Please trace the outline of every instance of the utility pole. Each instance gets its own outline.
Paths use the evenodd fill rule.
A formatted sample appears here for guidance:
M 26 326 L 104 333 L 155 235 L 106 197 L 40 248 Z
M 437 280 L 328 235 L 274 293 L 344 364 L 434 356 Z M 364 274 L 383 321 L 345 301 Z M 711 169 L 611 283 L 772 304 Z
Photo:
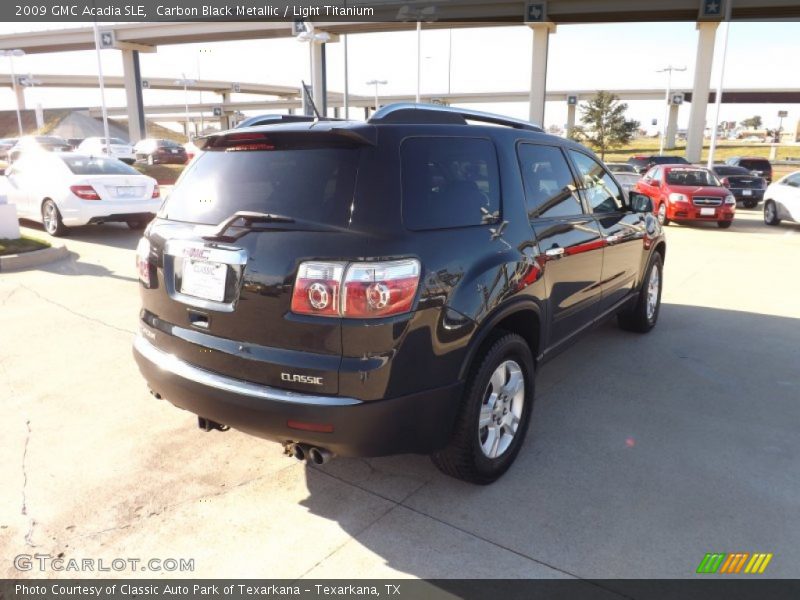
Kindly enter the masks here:
M 659 155 L 663 155 L 665 146 L 667 125 L 668 124 L 670 104 L 672 72 L 676 71 L 679 72 L 686 71 L 686 67 L 674 67 L 670 64 L 668 67 L 661 69 L 655 71 L 661 73 L 665 72 L 668 74 L 667 79 L 667 84 L 665 98 L 665 105 L 664 120 L 663 118 Z

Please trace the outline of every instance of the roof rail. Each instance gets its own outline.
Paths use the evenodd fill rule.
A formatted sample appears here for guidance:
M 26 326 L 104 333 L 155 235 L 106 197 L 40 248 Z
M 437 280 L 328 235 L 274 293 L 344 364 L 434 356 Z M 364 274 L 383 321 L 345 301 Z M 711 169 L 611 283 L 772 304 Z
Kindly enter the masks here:
M 395 103 L 383 107 L 373 114 L 368 123 L 401 124 L 461 124 L 466 125 L 468 121 L 473 121 L 539 132 L 545 131 L 540 127 L 531 122 L 479 111 L 431 104 Z

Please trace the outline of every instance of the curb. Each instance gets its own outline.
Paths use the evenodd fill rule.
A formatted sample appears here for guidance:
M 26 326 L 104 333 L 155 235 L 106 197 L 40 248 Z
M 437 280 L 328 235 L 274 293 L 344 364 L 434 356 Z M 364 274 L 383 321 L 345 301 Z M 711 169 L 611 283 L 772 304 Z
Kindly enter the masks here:
M 69 253 L 65 245 L 61 244 L 44 249 L 20 254 L 10 255 L 0 257 L 0 272 L 28 269 L 51 263 L 65 258 Z

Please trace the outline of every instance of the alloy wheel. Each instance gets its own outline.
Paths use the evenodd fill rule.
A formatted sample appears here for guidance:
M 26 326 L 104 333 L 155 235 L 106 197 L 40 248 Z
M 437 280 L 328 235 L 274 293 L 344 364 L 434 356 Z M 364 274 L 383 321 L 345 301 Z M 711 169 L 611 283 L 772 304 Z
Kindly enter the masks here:
M 515 360 L 507 360 L 500 364 L 493 373 L 487 386 L 480 412 L 478 427 L 478 436 L 481 449 L 486 457 L 494 459 L 506 452 L 516 436 L 521 419 L 525 396 L 525 379 L 520 365 Z

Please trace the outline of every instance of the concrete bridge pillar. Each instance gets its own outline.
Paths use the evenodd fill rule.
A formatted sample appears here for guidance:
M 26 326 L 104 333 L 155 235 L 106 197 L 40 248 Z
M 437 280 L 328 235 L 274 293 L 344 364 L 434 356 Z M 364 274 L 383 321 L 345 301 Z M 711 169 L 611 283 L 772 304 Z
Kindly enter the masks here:
M 146 137 L 146 129 L 142 93 L 142 85 L 138 50 L 122 49 L 123 74 L 128 116 L 129 141 L 133 144 Z
M 529 120 L 534 123 L 543 126 L 544 122 L 547 64 L 548 57 L 549 35 L 556 30 L 555 24 L 547 23 L 528 24 L 532 31 L 532 55 L 531 78 L 529 101 Z
M 707 110 L 716 31 L 719 25 L 718 21 L 697 22 L 698 38 L 691 106 L 687 136 L 686 159 L 690 162 L 699 162 L 701 159 Z
M 665 149 L 674 149 L 676 146 L 676 138 L 679 109 L 679 104 L 671 104 L 669 108 L 669 113 L 665 136 Z

